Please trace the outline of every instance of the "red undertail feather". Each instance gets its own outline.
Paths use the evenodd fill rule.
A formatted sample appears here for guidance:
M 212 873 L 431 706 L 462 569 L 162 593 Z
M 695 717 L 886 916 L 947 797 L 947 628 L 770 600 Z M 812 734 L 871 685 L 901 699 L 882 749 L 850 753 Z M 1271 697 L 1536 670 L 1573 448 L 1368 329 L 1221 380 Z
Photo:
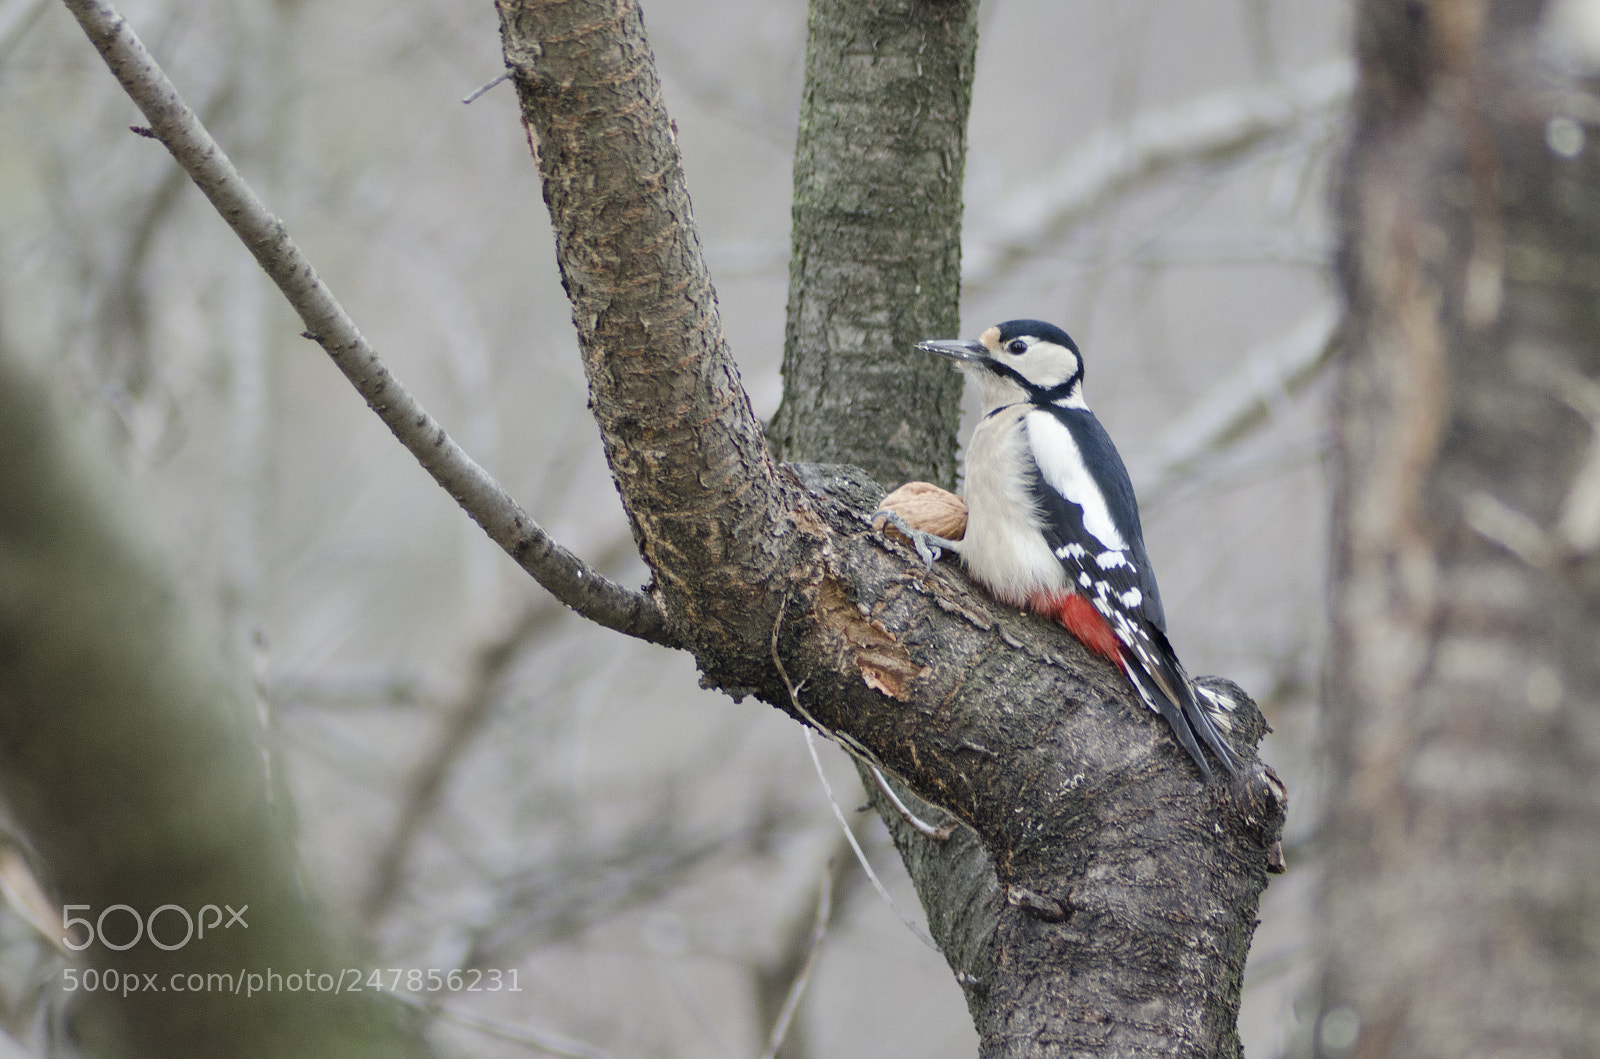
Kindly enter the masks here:
M 1071 592 L 1049 593 L 1040 591 L 1031 597 L 1029 604 L 1031 610 L 1061 624 L 1089 649 L 1121 667 L 1122 663 L 1123 646 L 1108 622 L 1085 597 Z

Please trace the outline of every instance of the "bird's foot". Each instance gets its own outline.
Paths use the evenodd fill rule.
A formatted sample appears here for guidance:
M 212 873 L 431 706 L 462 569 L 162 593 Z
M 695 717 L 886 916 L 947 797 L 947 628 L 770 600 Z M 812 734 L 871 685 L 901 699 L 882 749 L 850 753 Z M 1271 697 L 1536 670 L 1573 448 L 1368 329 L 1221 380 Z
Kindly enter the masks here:
M 880 509 L 871 516 L 874 527 L 882 532 L 890 525 L 908 539 L 927 569 L 931 570 L 934 564 L 945 551 L 958 554 L 960 543 L 914 527 L 898 512 L 887 509 Z

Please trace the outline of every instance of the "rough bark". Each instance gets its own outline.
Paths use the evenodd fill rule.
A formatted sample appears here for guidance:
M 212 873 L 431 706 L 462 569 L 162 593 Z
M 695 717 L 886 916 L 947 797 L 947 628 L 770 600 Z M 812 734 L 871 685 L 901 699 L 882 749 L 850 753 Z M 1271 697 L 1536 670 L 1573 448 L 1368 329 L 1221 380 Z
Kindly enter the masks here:
M 812 0 L 809 10 L 806 74 L 794 171 L 792 246 L 784 360 L 785 396 L 771 428 L 775 448 L 782 458 L 858 464 L 887 486 L 918 478 L 954 488 L 957 450 L 952 424 L 958 412 L 962 379 L 945 364 L 911 349 L 917 340 L 958 335 L 963 165 L 977 32 L 975 0 L 899 0 L 889 3 Z
M 960 238 L 966 131 L 977 37 L 976 0 L 931 0 L 885 5 L 813 0 L 809 8 L 805 85 L 796 147 L 790 286 L 784 367 L 784 401 L 771 430 L 775 446 L 792 460 L 847 461 L 892 487 L 908 480 L 936 481 L 954 489 L 957 421 L 962 382 L 960 372 L 911 348 L 924 338 L 959 334 Z M 914 882 L 934 936 L 965 980 L 986 980 L 994 971 L 996 926 L 1004 902 L 983 846 L 969 830 L 935 843 L 904 822 L 864 774 L 869 800 L 882 816 Z M 981 991 L 966 993 L 975 1018 L 986 1006 Z M 854 502 L 870 509 L 878 497 L 864 491 Z
M 1324 980 L 1316 1050 L 1323 1056 L 1600 1055 L 1600 735 L 1600 442 L 1600 300 L 1600 155 L 1591 143 L 1595 87 L 1554 69 L 1536 46 L 1541 3 L 1409 3 L 1369 0 L 1357 10 L 1361 85 L 1340 207 L 1346 235 L 1339 273 L 1350 303 L 1337 415 L 1334 607 L 1327 713 L 1332 769 L 1329 864 L 1323 896 Z
M 321 915 L 300 890 L 286 793 L 274 780 L 267 737 L 240 682 L 219 669 L 216 646 L 194 624 L 169 575 L 140 543 L 137 518 L 103 498 L 109 476 L 94 474 L 66 436 L 41 386 L 0 358 L 0 582 L 0 789 L 12 821 L 30 844 L 56 906 L 105 929 L 74 963 L 81 987 L 73 994 L 61 979 L 74 1039 L 85 1054 L 226 1056 L 427 1055 L 402 1009 L 374 993 L 334 995 L 334 981 L 357 961 L 330 937 Z M 207 928 L 184 942 L 186 923 L 179 908 Z M 284 979 L 309 973 L 319 978 L 292 991 Z M 75 946 L 88 939 L 84 926 L 64 934 Z M 255 995 L 248 995 L 242 974 L 260 975 Z M 222 905 L 241 911 L 243 926 L 231 922 Z
M 969 823 L 991 857 L 1007 903 L 992 933 L 993 968 L 980 964 L 972 982 L 984 1055 L 1235 1055 L 1239 977 L 1283 804 L 1258 766 L 1234 787 L 1202 784 L 1160 723 L 1130 698 L 1118 677 L 1060 632 L 995 604 L 951 570 L 924 571 L 913 556 L 869 531 L 866 516 L 879 489 L 852 471 L 783 467 L 771 460 L 726 346 L 698 245 L 678 155 L 636 6 L 615 0 L 500 0 L 504 44 L 538 160 L 592 396 L 614 476 L 673 634 L 695 655 L 708 683 L 810 718 L 851 738 L 922 795 Z M 1260 734 L 1259 717 L 1246 703 L 1239 715 L 1239 741 L 1247 749 Z M 800 692 L 797 709 L 773 655 Z M 878 5 L 933 11 L 934 5 Z

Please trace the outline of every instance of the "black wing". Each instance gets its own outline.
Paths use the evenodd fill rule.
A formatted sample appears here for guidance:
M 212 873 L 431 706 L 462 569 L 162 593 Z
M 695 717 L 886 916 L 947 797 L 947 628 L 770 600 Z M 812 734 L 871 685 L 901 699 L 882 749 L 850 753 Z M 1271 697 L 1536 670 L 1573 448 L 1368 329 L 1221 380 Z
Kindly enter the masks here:
M 1033 456 L 1028 485 L 1044 523 L 1044 533 L 1072 588 L 1095 605 L 1129 653 L 1125 672 L 1146 705 L 1166 719 L 1181 743 L 1209 779 L 1212 771 L 1198 742 L 1208 744 L 1231 775 L 1238 771 L 1238 759 L 1218 728 L 1218 720 L 1196 700 L 1193 685 L 1168 641 L 1159 589 L 1145 549 L 1135 495 L 1124 464 L 1103 427 L 1088 409 L 1048 406 L 1028 414 L 1029 441 Z M 1071 447 L 1062 445 L 1057 426 L 1071 439 Z

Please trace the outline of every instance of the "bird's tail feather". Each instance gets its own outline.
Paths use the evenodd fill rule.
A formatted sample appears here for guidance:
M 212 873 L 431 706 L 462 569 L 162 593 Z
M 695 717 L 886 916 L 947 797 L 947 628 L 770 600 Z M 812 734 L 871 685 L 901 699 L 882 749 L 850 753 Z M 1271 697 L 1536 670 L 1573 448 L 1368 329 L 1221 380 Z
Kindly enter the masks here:
M 1237 775 L 1242 764 L 1221 729 L 1228 726 L 1228 721 L 1199 701 L 1192 681 L 1179 664 L 1160 630 L 1151 629 L 1157 649 L 1155 658 L 1145 658 L 1145 652 L 1130 653 L 1124 664 L 1125 674 L 1148 706 L 1167 720 L 1180 742 L 1209 780 L 1213 772 L 1199 743 L 1209 748 L 1230 776 Z
M 1196 763 L 1207 780 L 1211 779 L 1213 774 L 1204 752 L 1199 745 L 1192 727 L 1176 704 L 1150 681 L 1139 665 L 1131 661 L 1124 666 L 1125 674 L 1147 706 L 1165 719 L 1183 747 Z

